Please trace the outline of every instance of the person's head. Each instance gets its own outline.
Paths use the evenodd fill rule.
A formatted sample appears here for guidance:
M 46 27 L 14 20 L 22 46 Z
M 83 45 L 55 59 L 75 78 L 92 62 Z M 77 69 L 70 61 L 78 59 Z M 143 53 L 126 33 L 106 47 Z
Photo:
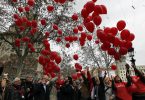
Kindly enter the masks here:
M 112 81 L 111 78 L 107 77 L 106 77 L 104 81 L 104 84 L 108 86 L 111 86 L 112 85 Z
M 32 82 L 33 80 L 33 79 L 32 75 L 28 75 L 26 78 L 27 83 L 28 82 Z
M 47 75 L 43 75 L 41 81 L 42 84 L 47 84 L 48 80 L 49 82 L 49 77 Z
M 117 83 L 122 82 L 121 78 L 117 75 L 117 77 L 116 75 L 114 79 L 115 83 Z
M 19 86 L 17 85 L 21 85 L 21 81 L 19 77 L 17 77 L 13 80 L 13 84 Z

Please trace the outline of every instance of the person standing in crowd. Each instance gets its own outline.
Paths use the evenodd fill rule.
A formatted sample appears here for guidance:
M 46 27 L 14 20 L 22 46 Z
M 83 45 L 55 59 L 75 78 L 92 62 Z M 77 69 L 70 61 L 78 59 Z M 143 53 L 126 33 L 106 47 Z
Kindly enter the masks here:
M 132 66 L 134 69 L 136 76 L 134 77 L 132 77 L 132 83 L 136 85 L 137 88 L 133 95 L 133 100 L 145 100 L 145 75 L 136 68 L 135 64 L 132 64 Z
M 132 100 L 132 95 L 133 94 L 129 93 L 128 89 L 130 85 L 131 87 L 131 82 L 127 77 L 128 81 L 127 83 L 123 82 L 119 76 L 117 76 L 119 75 L 115 76 L 114 80 L 112 82 L 112 87 L 116 96 L 116 100 L 127 100 L 125 99 L 130 100 Z
M 113 91 L 112 88 L 112 79 L 110 77 L 106 77 L 104 81 L 105 87 L 105 96 L 106 100 L 115 100 L 115 96 Z
M 65 80 L 65 81 L 64 85 L 60 87 L 60 95 L 59 98 L 60 96 L 59 100 L 74 100 L 74 94 L 73 83 L 72 78 L 68 76 Z
M 90 84 L 88 78 L 85 77 L 84 73 L 81 73 L 82 77 L 82 79 L 80 79 L 81 84 L 80 88 L 81 94 L 81 100 L 91 100 L 90 93 Z
M 98 77 L 100 78 L 95 79 L 95 77 L 92 78 L 93 86 L 92 93 L 91 91 L 91 96 L 92 100 L 106 100 L 105 97 L 105 89 L 104 80 L 106 76 L 106 72 L 103 78 L 102 71 L 99 67 L 98 72 Z
M 2 77 L 0 88 L 0 100 L 8 100 L 9 90 L 10 86 L 10 82 L 8 78 L 8 74 L 6 73 L 4 73 Z
M 49 77 L 46 75 L 44 75 L 41 80 L 41 83 L 37 84 L 35 88 L 36 88 L 35 91 L 34 100 L 50 100 L 50 94 L 51 86 L 50 88 L 49 84 L 47 84 L 49 80 Z
M 21 81 L 19 77 L 16 77 L 13 82 L 12 87 L 9 88 L 9 92 L 7 98 L 4 100 L 25 100 L 24 93 L 24 91 L 22 87 L 21 86 Z
M 73 81 L 73 85 L 74 93 L 74 100 L 80 100 L 81 98 L 80 83 L 79 80 L 75 80 L 77 81 Z
M 35 94 L 34 88 L 33 79 L 32 75 L 28 75 L 26 78 L 26 80 L 23 84 L 22 82 L 22 87 L 24 88 L 24 92 L 25 100 L 34 100 L 34 92 Z

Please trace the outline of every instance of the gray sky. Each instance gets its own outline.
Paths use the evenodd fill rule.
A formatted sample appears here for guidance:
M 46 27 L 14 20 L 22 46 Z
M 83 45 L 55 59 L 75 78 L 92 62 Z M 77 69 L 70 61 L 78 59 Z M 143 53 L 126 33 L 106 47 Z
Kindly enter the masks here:
M 135 57 L 137 61 L 136 64 L 139 65 L 145 65 L 145 32 L 145 12 L 144 14 L 145 8 L 145 0 L 97 0 L 97 4 L 101 4 L 106 5 L 106 6 L 108 10 L 108 13 L 109 14 L 101 16 L 103 17 L 103 23 L 100 25 L 112 27 L 117 25 L 115 24 L 120 20 L 125 20 L 127 25 L 126 28 L 130 30 L 130 32 L 135 34 L 136 37 L 133 43 L 135 50 Z M 77 1 L 76 6 L 76 10 L 79 11 L 82 9 L 85 2 L 89 1 L 91 0 L 75 0 Z

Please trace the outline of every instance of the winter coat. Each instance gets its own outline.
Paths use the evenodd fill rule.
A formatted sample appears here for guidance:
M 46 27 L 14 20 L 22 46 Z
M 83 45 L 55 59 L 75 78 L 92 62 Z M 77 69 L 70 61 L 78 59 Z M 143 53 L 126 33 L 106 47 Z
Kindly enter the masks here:
M 65 84 L 67 85 L 62 85 L 64 86 L 60 87 L 60 93 L 59 100 L 74 100 L 74 91 L 71 85 L 69 84 Z
M 38 84 L 36 85 L 35 86 L 35 91 L 34 100 L 50 100 L 50 96 L 49 98 L 50 94 L 50 92 L 52 87 L 48 85 L 44 85 L 47 87 L 45 89 L 43 84 Z
M 22 84 L 22 86 L 24 90 L 24 92 L 25 100 L 33 100 L 34 98 L 34 92 L 35 94 L 34 88 L 34 84 L 31 82 L 26 82 Z

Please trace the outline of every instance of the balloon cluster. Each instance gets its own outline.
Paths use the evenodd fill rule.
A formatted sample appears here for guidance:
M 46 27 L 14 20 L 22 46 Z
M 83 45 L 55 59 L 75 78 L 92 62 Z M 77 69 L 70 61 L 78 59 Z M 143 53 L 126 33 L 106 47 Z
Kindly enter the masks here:
M 88 1 L 84 6 L 84 7 L 81 12 L 81 16 L 83 17 L 83 23 L 87 30 L 92 33 L 93 31 L 94 33 L 95 25 L 98 26 L 101 24 L 102 20 L 101 16 L 99 15 L 103 14 L 107 14 L 107 8 L 103 5 L 95 5 L 95 2 L 97 1 Z
M 109 55 L 113 56 L 115 60 L 120 60 L 121 56 L 126 55 L 128 51 L 128 50 L 132 48 L 132 41 L 133 41 L 135 37 L 134 34 L 130 33 L 131 32 L 127 29 L 125 29 L 126 25 L 126 22 L 122 20 L 121 20 L 117 23 L 116 27 L 109 28 L 109 27 L 104 28 L 104 30 L 100 29 L 97 30 L 96 34 L 101 44 L 101 48 L 102 50 L 107 52 Z
M 39 56 L 39 60 L 38 58 L 39 63 L 43 66 L 44 74 L 49 74 L 52 76 L 50 77 L 55 77 L 56 76 L 55 73 L 60 71 L 60 67 L 57 65 L 60 64 L 62 59 L 61 58 L 59 54 L 57 52 L 53 51 L 50 50 L 50 45 L 48 41 L 49 40 L 43 40 L 43 44 L 45 47 L 45 49 L 41 50 L 41 56 Z

